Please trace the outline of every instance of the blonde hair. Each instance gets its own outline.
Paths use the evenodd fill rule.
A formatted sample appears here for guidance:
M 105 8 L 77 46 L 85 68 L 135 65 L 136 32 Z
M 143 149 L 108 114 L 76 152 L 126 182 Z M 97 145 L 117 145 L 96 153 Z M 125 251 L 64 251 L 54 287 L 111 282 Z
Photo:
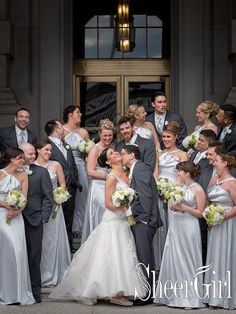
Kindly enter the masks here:
M 210 100 L 206 100 L 206 101 L 201 102 L 197 105 L 197 109 L 198 107 L 202 112 L 206 114 L 209 113 L 211 117 L 217 114 L 219 110 L 219 105 L 218 105 L 214 102 Z
M 132 125 L 136 120 L 138 116 L 139 115 L 141 110 L 139 109 L 144 108 L 143 105 L 135 104 L 131 104 L 131 106 L 130 104 L 126 113 L 126 116 L 130 118 L 131 122 Z
M 163 131 L 171 133 L 175 135 L 176 136 L 178 136 L 179 132 L 179 124 L 175 121 L 172 121 L 168 122 L 165 126 L 164 124 Z
M 98 129 L 99 133 L 104 129 L 108 130 L 112 130 L 113 132 L 114 128 L 114 125 L 112 121 L 108 119 L 103 119 L 99 121 L 99 124 Z

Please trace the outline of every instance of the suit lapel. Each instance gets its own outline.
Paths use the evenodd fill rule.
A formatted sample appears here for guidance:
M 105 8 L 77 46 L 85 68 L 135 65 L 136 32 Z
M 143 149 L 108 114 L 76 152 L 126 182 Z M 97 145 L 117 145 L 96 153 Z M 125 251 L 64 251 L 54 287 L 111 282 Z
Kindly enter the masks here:
M 11 146 L 18 147 L 18 145 L 16 133 L 15 126 L 12 126 L 11 130 L 10 131 L 10 137 L 13 141 L 13 145 Z

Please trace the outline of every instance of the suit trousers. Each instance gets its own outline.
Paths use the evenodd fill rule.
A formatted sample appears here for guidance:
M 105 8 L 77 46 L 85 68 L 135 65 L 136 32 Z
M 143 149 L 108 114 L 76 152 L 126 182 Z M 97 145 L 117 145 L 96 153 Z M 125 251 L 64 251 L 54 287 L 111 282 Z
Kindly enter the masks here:
M 154 265 L 153 244 L 153 240 L 156 230 L 156 229 L 151 227 L 147 224 L 141 223 L 143 222 L 137 222 L 136 224 L 131 227 L 134 237 L 136 246 L 137 254 L 139 262 L 144 264 L 147 268 L 149 265 L 149 271 L 151 271 L 155 269 Z M 151 284 L 152 282 L 152 276 L 149 276 L 148 280 Z
M 75 205 L 76 187 L 74 186 L 70 186 L 66 188 L 68 188 L 68 192 L 70 193 L 71 197 L 64 203 L 62 205 L 64 216 L 67 231 L 68 239 L 71 247 L 73 239 L 72 229 L 74 214 Z
M 36 301 L 40 300 L 41 284 L 41 277 L 40 266 L 42 250 L 43 227 L 43 223 L 39 223 L 41 224 L 37 226 L 33 226 L 25 219 L 24 218 L 25 226 L 26 241 L 28 254 L 29 269 L 31 281 L 32 291 L 34 297 Z

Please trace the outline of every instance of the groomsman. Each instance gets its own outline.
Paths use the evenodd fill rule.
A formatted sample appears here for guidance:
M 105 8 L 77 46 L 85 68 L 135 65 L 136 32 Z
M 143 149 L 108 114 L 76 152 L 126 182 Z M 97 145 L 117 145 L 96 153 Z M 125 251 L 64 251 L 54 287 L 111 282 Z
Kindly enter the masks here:
M 126 145 L 130 144 L 134 144 L 137 145 L 140 151 L 140 160 L 144 162 L 151 170 L 153 173 L 156 163 L 156 153 L 155 146 L 153 140 L 144 138 L 134 132 L 133 126 L 129 117 L 124 116 L 123 115 L 118 122 L 119 131 L 123 139 L 119 142 L 115 144 L 115 149 L 119 152 L 121 152 L 122 148 Z
M 52 197 L 53 189 L 50 177 L 47 169 L 36 165 L 34 163 L 36 155 L 34 147 L 28 143 L 21 143 L 20 148 L 24 151 L 25 159 L 25 164 L 24 169 L 28 176 L 29 183 L 27 204 L 23 211 L 23 215 L 25 224 L 25 229 L 29 264 L 29 268 L 31 280 L 32 290 L 36 303 L 41 303 L 40 293 L 41 289 L 41 278 L 40 267 L 42 247 L 43 229 L 43 224 L 48 222 L 51 214 L 54 202 Z
M 140 152 L 137 146 L 133 145 L 127 145 L 121 150 L 122 160 L 122 164 L 130 168 L 129 176 L 130 180 L 130 187 L 134 189 L 137 192 L 138 196 L 131 204 L 131 209 L 137 223 L 131 227 L 133 232 L 136 245 L 138 260 L 146 266 L 144 267 L 149 267 L 149 281 L 152 285 L 152 280 L 151 271 L 154 270 L 153 242 L 153 238 L 158 227 L 162 226 L 162 222 L 160 217 L 158 203 L 158 195 L 156 187 L 156 182 L 150 168 L 141 161 L 140 160 Z
M 207 130 L 202 130 L 200 133 L 198 142 L 197 146 L 198 152 L 195 152 L 191 154 L 190 159 L 191 160 L 196 164 L 200 165 L 201 169 L 201 173 L 200 176 L 196 177 L 194 180 L 200 184 L 205 192 L 206 194 L 208 185 L 212 176 L 213 170 L 213 166 L 210 162 L 209 164 L 207 153 L 208 153 L 208 148 L 210 144 L 216 141 L 216 135 L 214 131 L 213 130 L 205 129 Z M 204 266 L 206 261 L 207 245 L 207 226 L 206 222 L 204 218 L 199 218 L 199 221 L 201 232 L 202 248 L 203 264 Z
M 45 131 L 52 146 L 52 153 L 50 159 L 58 161 L 62 166 L 66 182 L 67 189 L 71 196 L 66 202 L 62 204 L 65 221 L 67 230 L 68 237 L 70 244 L 72 254 L 75 250 L 72 245 L 73 240 L 72 229 L 73 219 L 74 215 L 75 201 L 76 190 L 77 188 L 82 192 L 82 187 L 79 181 L 78 172 L 72 152 L 70 146 L 66 144 L 63 140 L 64 136 L 64 130 L 62 124 L 57 120 L 49 120 L 45 125 Z
M 219 110 L 216 116 L 219 123 L 220 123 L 221 127 L 218 134 L 218 140 L 224 144 L 227 151 L 235 156 L 236 156 L 236 108 L 234 105 L 228 104 L 225 104 L 221 105 Z
M 167 98 L 165 94 L 163 92 L 159 91 L 159 92 L 154 93 L 151 97 L 152 106 L 154 107 L 154 112 L 146 117 L 146 120 L 152 123 L 155 128 L 156 132 L 158 136 L 161 147 L 161 149 L 165 149 L 165 147 L 162 140 L 162 131 L 165 124 L 171 121 L 176 121 L 179 125 L 179 134 L 176 143 L 179 148 L 182 148 L 182 143 L 183 139 L 187 136 L 187 130 L 186 125 L 181 115 L 178 114 L 167 110 Z
M 37 138 L 35 134 L 31 131 L 28 128 L 28 127 L 30 123 L 30 112 L 25 108 L 21 108 L 16 111 L 14 121 L 15 119 L 15 124 L 11 126 L 7 127 L 0 128 L 0 152 L 4 152 L 8 147 L 16 147 L 22 143 L 27 142 L 33 144 L 37 143 Z

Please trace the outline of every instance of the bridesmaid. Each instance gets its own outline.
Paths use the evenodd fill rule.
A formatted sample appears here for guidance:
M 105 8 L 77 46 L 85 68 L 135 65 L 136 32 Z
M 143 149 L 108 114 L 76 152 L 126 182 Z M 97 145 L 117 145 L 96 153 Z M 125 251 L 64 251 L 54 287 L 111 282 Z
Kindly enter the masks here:
M 105 181 L 108 173 L 107 168 L 103 168 L 98 165 L 97 160 L 103 150 L 107 148 L 111 145 L 113 138 L 114 127 L 113 123 L 108 119 L 103 119 L 105 120 L 100 120 L 98 132 L 99 132 L 99 142 L 93 146 L 88 156 L 87 163 L 87 172 L 91 179 L 91 183 L 87 200 L 84 224 L 82 238 L 82 243 L 87 239 L 89 235 L 93 230 L 101 221 L 104 212 L 106 208 L 105 205 L 105 195 L 104 197 Z
M 164 304 L 168 306 L 185 308 L 185 309 L 205 307 L 202 300 L 203 292 L 203 277 L 201 273 L 197 277 L 197 292 L 196 287 L 189 284 L 194 281 L 195 276 L 200 267 L 202 267 L 202 252 L 200 228 L 197 217 L 202 217 L 202 213 L 205 207 L 205 194 L 202 188 L 198 183 L 194 182 L 194 178 L 200 174 L 200 166 L 196 165 L 191 161 L 185 161 L 177 164 L 178 176 L 179 182 L 183 184 L 182 188 L 184 192 L 183 199 L 181 203 L 170 208 L 169 215 L 169 226 L 166 240 L 163 255 L 156 293 L 155 303 Z M 178 287 L 183 286 L 188 282 L 188 287 L 183 287 L 176 292 L 174 289 L 167 292 L 163 290 L 163 286 L 169 281 L 174 285 L 179 282 Z
M 26 173 L 17 169 L 23 169 L 24 155 L 23 151 L 17 148 L 8 148 L 6 152 L 2 153 L 0 162 L 3 167 L 0 171 L 0 246 L 1 250 L 0 261 L 0 304 L 13 304 L 17 303 L 23 305 L 36 303 L 32 294 L 28 263 L 25 234 L 24 219 L 23 221 L 22 212 L 25 206 L 21 208 L 17 208 L 7 205 L 6 198 L 10 190 L 15 189 L 21 191 L 23 195 L 27 198 L 28 186 L 28 179 Z M 6 223 L 6 218 L 10 219 L 10 223 Z
M 89 135 L 87 130 L 80 127 L 81 119 L 82 115 L 78 106 L 69 106 L 64 109 L 63 114 L 63 121 L 66 123 L 63 125 L 65 137 L 64 139 L 66 143 L 70 145 L 75 161 L 78 171 L 80 182 L 84 189 L 81 192 L 77 189 L 75 201 L 75 206 L 73 224 L 72 229 L 74 237 L 77 237 L 81 239 L 84 221 L 85 212 L 87 196 L 88 195 L 89 183 L 88 175 L 86 169 L 84 157 L 81 154 L 78 147 L 78 144 L 85 139 L 89 139 Z
M 165 149 L 157 154 L 158 160 L 158 177 L 163 177 L 168 179 L 172 182 L 175 182 L 177 178 L 177 172 L 176 165 L 181 161 L 185 161 L 189 159 L 187 153 L 177 148 L 176 141 L 178 137 L 179 131 L 179 127 L 178 123 L 174 121 L 170 121 L 167 125 L 164 126 L 162 134 L 162 138 Z M 164 201 L 160 200 L 159 205 L 160 213 L 163 224 L 162 228 L 158 228 L 153 242 L 154 246 L 155 266 L 156 270 L 160 270 L 161 260 L 165 243 L 166 236 L 168 228 L 168 210 L 164 209 L 163 202 Z
M 69 267 L 71 261 L 70 248 L 68 239 L 66 229 L 62 206 L 55 204 L 53 211 L 57 212 L 55 219 L 52 214 L 48 222 L 43 226 L 42 254 L 40 267 L 41 271 L 41 278 L 42 286 L 50 287 L 58 285 L 61 281 L 67 268 Z M 49 141 L 45 140 L 42 140 L 35 145 L 35 149 L 37 154 L 36 164 L 47 169 L 51 179 L 53 187 L 59 186 L 64 188 L 66 185 L 63 171 L 59 162 L 49 160 L 51 155 L 52 147 Z
M 236 308 L 236 271 L 235 267 L 236 263 L 236 180 L 230 173 L 230 169 L 236 166 L 236 158 L 228 154 L 219 153 L 216 158 L 214 165 L 216 170 L 217 175 L 212 178 L 209 184 L 207 193 L 209 202 L 218 205 L 224 209 L 224 219 L 221 224 L 212 227 L 208 233 L 208 239 L 207 260 L 206 265 L 213 265 L 205 274 L 205 284 L 211 284 L 211 289 L 205 300 L 209 305 L 212 308 L 218 307 L 226 309 L 232 309 Z M 217 283 L 216 288 L 212 284 L 213 280 Z
M 195 127 L 195 131 L 194 134 L 198 135 L 198 138 L 200 133 L 203 129 L 210 129 L 214 131 L 217 134 L 218 129 L 216 125 L 212 122 L 212 118 L 217 114 L 219 110 L 219 106 L 215 103 L 213 101 L 207 100 L 198 104 L 196 110 L 196 116 L 200 124 Z

